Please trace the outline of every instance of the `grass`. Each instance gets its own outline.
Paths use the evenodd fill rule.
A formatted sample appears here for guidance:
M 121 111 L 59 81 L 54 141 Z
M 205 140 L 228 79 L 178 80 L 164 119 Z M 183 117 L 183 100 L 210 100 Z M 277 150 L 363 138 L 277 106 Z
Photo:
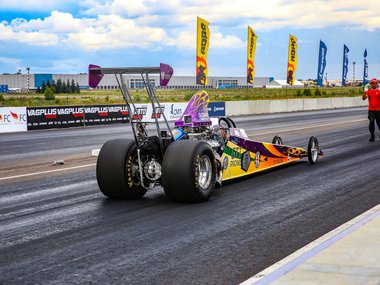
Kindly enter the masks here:
M 362 87 L 335 87 L 333 88 L 308 88 L 300 89 L 296 88 L 282 89 L 272 89 L 260 88 L 246 89 L 242 88 L 220 89 L 206 89 L 210 96 L 211 101 L 229 101 L 252 100 L 284 99 L 307 98 L 353 97 L 361 96 L 363 92 Z M 4 94 L 0 98 L 0 106 L 8 107 L 27 106 L 85 105 L 106 104 L 123 104 L 124 100 L 119 90 L 87 90 L 77 94 L 63 94 L 55 95 L 55 100 L 45 100 L 43 94 L 32 93 L 16 94 Z M 156 94 L 160 102 L 187 102 L 197 90 L 189 90 L 175 89 L 165 90 L 157 89 Z M 148 97 L 145 90 L 130 90 L 130 94 L 134 99 L 136 103 L 145 103 L 149 102 Z

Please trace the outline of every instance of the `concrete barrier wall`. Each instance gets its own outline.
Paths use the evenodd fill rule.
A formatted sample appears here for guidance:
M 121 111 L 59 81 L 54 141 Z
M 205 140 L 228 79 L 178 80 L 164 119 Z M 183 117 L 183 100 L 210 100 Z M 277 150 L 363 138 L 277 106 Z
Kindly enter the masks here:
M 236 101 L 226 102 L 226 116 L 257 114 L 273 113 L 288 112 L 303 111 L 318 110 L 331 109 L 357 107 L 368 106 L 368 100 L 363 101 L 361 97 L 344 97 L 340 98 L 327 98 L 297 99 L 275 100 Z

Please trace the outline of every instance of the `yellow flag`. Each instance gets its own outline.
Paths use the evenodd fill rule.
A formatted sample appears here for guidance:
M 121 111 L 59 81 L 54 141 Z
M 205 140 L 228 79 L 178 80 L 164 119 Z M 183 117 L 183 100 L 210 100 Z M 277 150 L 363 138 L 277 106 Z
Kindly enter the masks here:
M 247 50 L 247 83 L 252 84 L 253 84 L 255 71 L 254 59 L 256 48 L 257 35 L 254 32 L 252 28 L 248 26 L 248 31 Z
M 203 19 L 197 17 L 197 42 L 196 65 L 196 84 L 207 86 L 208 84 L 208 74 L 207 55 L 209 46 L 210 32 L 208 27 L 209 23 Z
M 297 68 L 298 59 L 297 52 L 298 45 L 297 44 L 297 39 L 294 35 L 289 35 L 289 39 L 288 56 L 287 75 L 287 83 L 294 86 L 296 68 Z

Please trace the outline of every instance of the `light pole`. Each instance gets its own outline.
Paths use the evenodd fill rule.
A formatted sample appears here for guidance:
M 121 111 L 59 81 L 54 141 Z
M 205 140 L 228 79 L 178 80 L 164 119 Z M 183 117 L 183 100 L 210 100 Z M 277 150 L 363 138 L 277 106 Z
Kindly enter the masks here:
M 30 84 L 30 67 L 28 67 L 26 68 L 27 72 L 27 91 L 29 94 Z

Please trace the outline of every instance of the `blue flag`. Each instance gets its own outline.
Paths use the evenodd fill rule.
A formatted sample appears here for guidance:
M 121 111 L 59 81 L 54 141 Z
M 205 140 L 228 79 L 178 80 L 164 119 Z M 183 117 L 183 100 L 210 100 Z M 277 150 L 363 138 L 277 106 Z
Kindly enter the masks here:
M 343 58 L 343 63 L 342 80 L 342 86 L 346 86 L 346 82 L 348 70 L 348 54 L 349 50 L 347 46 L 344 43 Z
M 367 49 L 365 49 L 364 56 L 364 66 L 363 81 L 363 82 L 364 87 L 367 83 L 368 85 L 368 64 L 366 59 L 367 55 Z
M 323 87 L 323 76 L 326 65 L 326 60 L 327 48 L 325 44 L 325 43 L 320 40 L 319 54 L 318 67 L 317 86 L 321 87 L 322 85 Z

